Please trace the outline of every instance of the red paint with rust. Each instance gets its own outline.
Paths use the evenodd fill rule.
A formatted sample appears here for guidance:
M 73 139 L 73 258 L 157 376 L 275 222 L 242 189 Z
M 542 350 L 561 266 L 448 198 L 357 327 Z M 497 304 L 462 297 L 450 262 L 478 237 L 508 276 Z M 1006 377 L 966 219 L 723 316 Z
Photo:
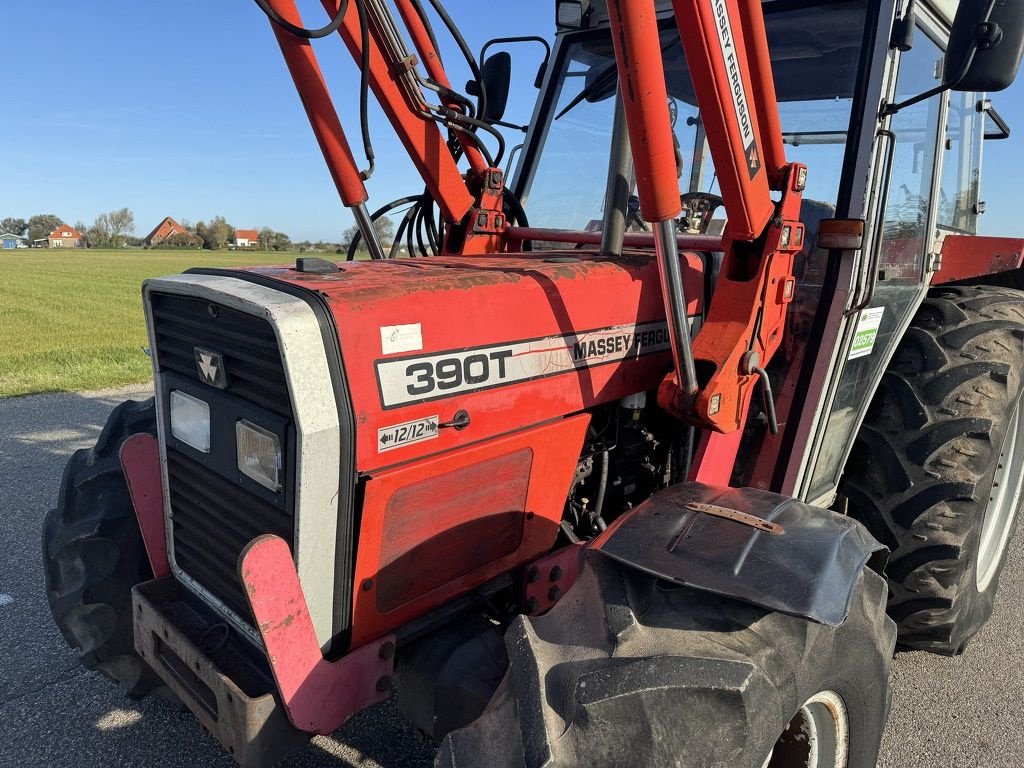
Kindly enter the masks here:
M 646 221 L 659 222 L 678 217 L 681 210 L 679 193 L 675 145 L 670 121 L 669 102 L 659 39 L 657 12 L 654 3 L 643 0 L 608 0 L 608 13 L 618 70 L 619 84 L 631 145 L 641 210 Z
M 655 390 L 672 363 L 668 350 L 627 360 L 560 372 L 547 377 L 386 409 L 377 382 L 377 362 L 410 359 L 446 352 L 569 334 L 622 325 L 665 321 L 654 255 L 628 252 L 623 259 L 606 259 L 589 252 L 570 251 L 501 256 L 457 257 L 342 263 L 342 272 L 326 275 L 301 274 L 290 268 L 255 268 L 250 271 L 299 285 L 324 295 L 336 322 L 356 424 L 356 464 L 360 473 L 369 473 L 579 412 L 637 392 Z M 381 453 L 378 449 L 378 429 L 435 416 L 442 422 L 451 421 L 459 409 L 469 411 L 472 424 L 463 430 L 440 429 L 437 437 Z M 703 267 L 699 256 L 691 253 L 682 255 L 686 294 L 690 299 L 688 315 L 703 312 Z M 421 348 L 387 353 L 379 329 L 419 323 L 422 340 Z
M 166 535 L 159 442 L 153 435 L 143 433 L 130 436 L 121 446 L 119 456 L 154 578 L 159 579 L 170 575 Z
M 395 640 L 394 636 L 384 636 L 353 651 L 333 663 L 324 659 L 315 633 L 288 544 L 278 536 L 266 535 L 253 540 L 243 551 L 239 561 L 239 574 L 259 630 L 282 702 L 293 725 L 300 730 L 328 735 L 345 723 L 353 714 L 388 698 L 391 687 L 394 660 Z
M 940 284 L 1012 271 L 1020 268 L 1024 259 L 1024 239 L 1018 238 L 959 235 L 949 235 L 944 238 L 941 253 L 941 266 L 932 279 L 933 284 Z
M 581 568 L 586 542 L 581 541 L 548 554 L 531 563 L 525 570 L 522 605 L 525 613 L 532 616 L 542 615 L 556 604 L 573 586 Z
M 398 627 L 497 576 L 547 552 L 554 544 L 590 417 L 580 414 L 373 475 L 366 484 L 361 517 L 353 596 L 353 645 L 358 645 Z

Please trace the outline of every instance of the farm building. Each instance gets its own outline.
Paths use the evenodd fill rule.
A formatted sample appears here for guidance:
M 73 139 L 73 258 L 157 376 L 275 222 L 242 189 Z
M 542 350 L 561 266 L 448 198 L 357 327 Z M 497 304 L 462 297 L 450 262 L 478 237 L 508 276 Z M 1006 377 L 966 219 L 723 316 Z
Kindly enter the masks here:
M 249 248 L 258 246 L 259 235 L 258 230 L 254 229 L 245 230 L 243 229 L 236 229 L 233 240 L 233 247 L 238 248 Z
M 62 225 L 45 238 L 47 247 L 54 248 L 84 248 L 86 245 L 84 235 L 72 227 L 66 225 Z
M 11 233 L 6 233 L 1 235 L 0 236 L 0 249 L 7 250 L 11 250 L 19 248 L 27 248 L 27 238 Z
M 157 246 L 166 239 L 175 235 L 190 235 L 188 229 L 180 224 L 170 217 L 165 217 L 151 233 L 144 240 L 145 245 L 150 246 Z

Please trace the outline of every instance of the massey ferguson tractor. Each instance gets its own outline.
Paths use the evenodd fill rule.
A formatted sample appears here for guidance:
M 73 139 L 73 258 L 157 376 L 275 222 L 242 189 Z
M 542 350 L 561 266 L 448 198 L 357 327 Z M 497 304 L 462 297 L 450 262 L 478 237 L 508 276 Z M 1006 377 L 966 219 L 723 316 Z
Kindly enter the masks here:
M 1024 45 L 1024 10 L 1012 0 L 557 0 L 555 38 L 497 38 L 475 57 L 439 0 L 323 0 L 328 26 L 307 28 L 291 0 L 261 0 L 343 202 L 353 213 L 370 258 L 234 270 L 196 269 L 143 285 L 156 397 L 116 408 L 94 448 L 72 456 L 42 535 L 48 596 L 56 624 L 84 663 L 141 694 L 173 693 L 243 766 L 267 766 L 390 695 L 415 728 L 438 744 L 437 766 L 601 766 L 872 767 L 890 706 L 888 673 L 895 644 L 955 656 L 988 619 L 1018 512 L 1024 475 L 1024 240 L 978 236 L 982 143 L 1010 133 L 987 96 L 1014 81 Z M 372 91 L 422 177 L 405 197 L 371 212 L 364 183 L 374 165 L 366 109 Z M 361 72 L 358 162 L 337 115 L 311 41 L 339 34 Z M 525 127 L 505 120 L 514 45 L 544 46 L 535 110 Z M 463 90 L 451 84 L 438 51 L 438 35 L 453 37 L 473 76 Z M 379 242 L 373 220 L 399 212 L 394 245 Z

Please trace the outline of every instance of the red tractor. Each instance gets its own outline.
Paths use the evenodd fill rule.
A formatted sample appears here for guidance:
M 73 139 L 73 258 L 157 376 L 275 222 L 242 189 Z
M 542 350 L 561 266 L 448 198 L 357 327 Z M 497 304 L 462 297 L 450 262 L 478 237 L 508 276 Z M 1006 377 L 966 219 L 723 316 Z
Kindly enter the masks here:
M 544 39 L 495 39 L 476 60 L 440 1 L 322 0 L 332 21 L 319 31 L 305 28 L 292 0 L 261 0 L 344 203 L 352 210 L 371 258 L 238 270 L 197 269 L 143 286 L 154 371 L 155 399 L 117 408 L 94 449 L 73 455 L 43 535 L 48 594 L 55 621 L 84 662 L 141 694 L 167 686 L 243 766 L 272 765 L 313 735 L 331 733 L 356 712 L 391 696 L 415 727 L 439 743 L 438 766 L 874 766 L 890 702 L 888 675 L 894 644 L 957 655 L 988 618 L 1021 501 L 1023 460 L 1024 240 L 977 236 L 982 141 L 1009 135 L 986 95 L 1014 80 L 1024 44 L 1024 14 L 1005 0 L 796 0 L 556 0 L 557 34 L 536 81 L 540 94 L 521 145 L 507 152 L 510 45 Z M 364 184 L 374 161 L 365 112 L 371 91 L 393 125 L 426 187 L 370 214 Z M 368 167 L 360 170 L 332 103 L 310 41 L 338 33 L 362 70 L 362 136 Z M 474 75 L 464 94 L 452 87 L 437 50 L 438 32 L 454 36 Z M 375 234 L 374 219 L 404 210 L 390 252 Z

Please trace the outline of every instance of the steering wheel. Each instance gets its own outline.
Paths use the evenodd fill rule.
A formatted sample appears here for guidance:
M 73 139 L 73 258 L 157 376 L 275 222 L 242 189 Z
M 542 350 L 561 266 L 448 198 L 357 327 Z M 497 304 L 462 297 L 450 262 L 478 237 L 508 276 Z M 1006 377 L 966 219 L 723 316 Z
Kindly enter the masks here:
M 706 234 L 713 216 L 717 209 L 723 206 L 724 202 L 721 196 L 710 193 L 700 192 L 688 192 L 680 195 L 680 201 L 684 211 L 680 221 L 680 227 L 683 231 L 700 234 Z

